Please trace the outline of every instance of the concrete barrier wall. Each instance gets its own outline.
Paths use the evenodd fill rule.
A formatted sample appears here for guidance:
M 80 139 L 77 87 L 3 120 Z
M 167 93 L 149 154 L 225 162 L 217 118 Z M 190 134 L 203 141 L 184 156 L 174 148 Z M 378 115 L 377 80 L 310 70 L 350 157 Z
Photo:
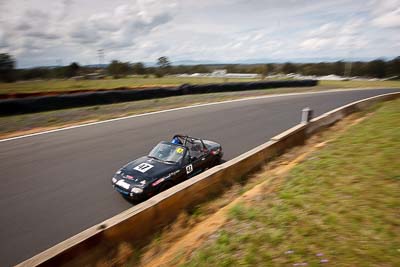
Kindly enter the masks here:
M 221 165 L 215 167 L 170 189 L 103 222 L 88 229 L 25 261 L 17 266 L 81 266 L 94 264 L 100 255 L 104 255 L 115 247 L 121 242 L 128 242 L 139 245 L 149 240 L 155 233 L 174 220 L 183 210 L 205 201 L 211 196 L 221 192 L 227 185 L 257 169 L 273 157 L 282 154 L 285 150 L 301 144 L 312 134 L 332 124 L 351 113 L 366 109 L 377 102 L 391 100 L 400 97 L 400 93 L 391 93 L 358 101 L 326 113 L 314 119 L 309 124 L 300 124 L 274 137 L 269 141 Z
M 311 121 L 308 125 L 306 132 L 307 135 L 310 135 L 329 126 L 333 124 L 344 117 L 352 113 L 362 111 L 367 109 L 375 104 L 380 102 L 393 100 L 399 97 L 400 92 L 393 92 L 395 93 L 390 93 L 369 98 L 357 101 L 325 113 L 320 116 L 313 119 Z
M 314 80 L 297 80 L 293 81 L 269 81 L 247 82 L 194 85 L 186 84 L 176 87 L 157 87 L 151 88 L 130 90 L 127 88 L 122 88 L 114 90 L 110 90 L 89 92 L 68 94 L 52 95 L 33 97 L 19 98 L 0 100 L 0 115 L 10 115 L 37 112 L 77 107 L 117 103 L 124 102 L 175 96 L 193 94 L 197 94 L 219 92 L 240 91 L 262 89 L 285 87 L 305 87 L 317 85 L 318 81 Z

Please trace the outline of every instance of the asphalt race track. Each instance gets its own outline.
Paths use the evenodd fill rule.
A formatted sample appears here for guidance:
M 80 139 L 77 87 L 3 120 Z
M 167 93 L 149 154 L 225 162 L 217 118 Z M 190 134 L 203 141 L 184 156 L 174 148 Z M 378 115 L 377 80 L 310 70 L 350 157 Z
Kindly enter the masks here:
M 372 96 L 396 91 L 392 89 L 379 90 L 359 90 L 278 96 L 177 110 L 104 123 L 0 142 L 0 177 L 1 181 L 0 194 L 0 266 L 8 266 L 16 264 L 87 228 L 108 218 L 132 206 L 112 189 L 110 180 L 115 171 L 129 161 L 148 153 L 155 144 L 162 140 L 167 140 L 175 133 L 184 133 L 194 136 L 217 141 L 223 145 L 226 161 L 266 141 L 271 137 L 299 123 L 302 108 L 311 107 L 317 115 L 354 101 Z

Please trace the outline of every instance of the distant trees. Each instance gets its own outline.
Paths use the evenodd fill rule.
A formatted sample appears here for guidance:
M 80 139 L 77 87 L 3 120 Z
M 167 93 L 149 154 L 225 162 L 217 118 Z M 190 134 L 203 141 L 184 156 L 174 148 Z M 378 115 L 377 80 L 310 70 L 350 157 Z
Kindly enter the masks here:
M 108 66 L 107 68 L 107 72 L 115 79 L 123 77 L 127 75 L 130 71 L 130 64 L 127 62 L 121 62 L 117 60 L 113 60 Z
M 385 62 L 382 60 L 381 60 L 377 59 L 379 60 L 374 60 L 370 62 L 368 62 L 367 67 L 367 73 L 365 73 L 369 76 L 380 78 L 381 78 L 385 77 L 386 71 L 385 66 Z
M 266 64 L 268 70 L 268 74 L 271 74 L 275 72 L 275 65 L 271 63 L 267 63 L 269 64 Z
M 157 78 L 158 77 L 162 77 L 168 73 L 171 68 L 171 64 L 168 58 L 164 56 L 161 56 L 163 57 L 158 58 L 157 63 L 158 68 L 155 74 Z
M 289 62 L 285 63 L 282 67 L 282 72 L 287 74 L 292 73 L 296 73 L 297 69 L 296 65 Z
M 130 74 L 143 75 L 147 73 L 147 71 L 145 65 L 141 62 L 134 63 L 132 64 L 128 62 L 121 62 L 117 60 L 114 60 L 108 65 L 107 70 L 108 74 L 115 78 L 115 79 L 123 77 Z
M 176 74 L 210 73 L 218 69 L 225 69 L 230 73 L 258 73 L 263 78 L 273 73 L 297 73 L 305 75 L 316 75 L 321 76 L 333 74 L 343 76 L 346 68 L 346 75 L 363 77 L 378 78 L 392 77 L 400 80 L 400 56 L 390 60 L 377 59 L 367 62 L 357 61 L 351 63 L 351 72 L 348 67 L 350 63 L 343 61 L 330 62 L 308 63 L 293 63 L 289 62 L 283 63 L 253 64 L 237 64 L 183 65 L 173 66 L 168 58 L 164 56 L 157 59 L 156 66 L 146 66 L 141 62 L 132 63 L 115 60 L 111 61 L 105 70 L 95 66 L 80 66 L 77 62 L 73 62 L 67 66 L 47 67 L 39 67 L 24 69 L 15 69 L 16 61 L 11 55 L 2 53 L 0 56 L 0 82 L 11 82 L 17 80 L 46 79 L 63 79 L 78 76 L 83 76 L 94 72 L 105 71 L 114 78 L 118 78 L 133 74 L 138 75 L 154 75 L 159 77 Z
M 26 69 L 19 69 L 15 70 L 15 74 L 14 75 L 16 80 L 22 80 L 43 79 L 59 79 L 70 78 L 81 74 L 82 71 L 87 73 L 91 71 L 87 67 L 81 67 L 78 63 L 74 62 L 67 66 L 49 67 L 38 67 Z
M 340 76 L 344 75 L 345 67 L 345 63 L 342 61 L 336 61 L 338 62 L 333 63 L 331 74 L 334 74 Z
M 171 66 L 169 70 L 169 74 L 180 74 L 187 73 L 185 74 L 202 73 L 207 73 L 212 72 L 212 68 L 206 65 L 179 65 L 175 66 Z
M 65 73 L 64 76 L 68 78 L 75 76 L 77 76 L 80 69 L 80 67 L 78 63 L 74 62 L 72 63 L 64 69 Z
M 265 65 L 261 65 L 261 66 L 257 68 L 256 72 L 259 74 L 260 74 L 261 78 L 261 79 L 265 79 L 266 75 L 267 77 L 268 71 L 268 67 Z
M 36 67 L 36 68 L 24 69 L 18 70 L 17 73 L 17 79 L 20 80 L 28 80 L 39 79 L 52 78 L 56 78 L 53 74 L 52 76 L 53 70 L 49 69 L 50 68 Z
M 392 60 L 387 62 L 386 64 L 387 64 L 386 72 L 387 76 L 396 76 L 396 75 L 400 76 L 400 55 Z
M 190 71 L 194 73 L 208 73 L 209 71 L 209 70 L 206 66 L 202 65 L 195 65 L 193 66 L 192 66 Z
M 400 57 L 396 57 L 394 60 L 387 61 L 380 59 L 372 60 L 374 61 L 364 62 L 359 61 L 353 62 L 348 62 L 340 61 L 329 63 L 324 62 L 320 63 L 316 63 L 296 64 L 297 69 L 297 73 L 305 75 L 314 75 L 321 76 L 333 74 L 341 76 L 346 75 L 350 76 L 354 76 L 376 78 L 393 77 L 397 76 L 397 79 L 400 79 Z M 350 64 L 352 69 L 349 71 Z M 282 71 L 286 73 L 288 72 Z
M 142 62 L 138 62 L 131 65 L 132 72 L 133 74 L 142 75 L 146 74 L 146 69 L 143 63 Z
M 228 73 L 239 73 L 241 72 L 240 69 L 237 64 L 229 64 L 231 65 L 227 65 L 224 67 Z
M 163 56 L 159 58 L 158 57 L 157 63 L 158 67 L 165 69 L 170 67 L 171 65 L 171 64 L 168 58 L 164 56 Z
M 256 73 L 260 74 L 261 78 L 261 79 L 265 79 L 266 76 L 271 72 L 272 72 L 272 67 L 271 65 L 273 64 L 262 64 L 264 65 L 260 65 L 256 70 Z
M 6 53 L 1 53 L 0 56 L 0 81 L 5 82 L 11 82 L 15 81 L 15 59 L 10 55 Z

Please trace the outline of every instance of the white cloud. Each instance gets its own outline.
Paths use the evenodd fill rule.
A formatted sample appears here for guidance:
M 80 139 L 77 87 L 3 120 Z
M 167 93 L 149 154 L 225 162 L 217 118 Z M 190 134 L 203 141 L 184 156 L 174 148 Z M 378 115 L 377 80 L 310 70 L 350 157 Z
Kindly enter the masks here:
M 317 50 L 325 48 L 328 46 L 333 44 L 334 40 L 335 39 L 327 38 L 320 38 L 314 37 L 316 38 L 310 38 L 303 41 L 300 45 L 301 48 L 308 50 Z
M 373 0 L 368 3 L 371 13 L 375 16 L 385 14 L 392 11 L 400 6 L 400 0 Z
M 53 64 L 61 58 L 65 64 L 75 61 L 85 64 L 97 63 L 97 49 L 104 49 L 106 61 L 114 59 L 126 61 L 153 61 L 160 56 L 168 56 L 172 61 L 185 59 L 226 61 L 252 59 L 266 59 L 289 60 L 295 58 L 326 57 L 342 58 L 351 52 L 358 57 L 396 56 L 400 50 L 398 39 L 395 35 L 399 25 L 399 12 L 400 0 L 374 0 L 366 1 L 338 0 L 334 1 L 298 0 L 265 1 L 253 0 L 176 0 L 172 1 L 142 0 L 91 0 L 83 1 L 61 0 L 15 0 L 2 2 L 2 14 L 7 14 L 0 17 L 0 52 L 7 52 L 17 57 L 18 66 L 23 66 Z
M 393 27 L 400 28 L 400 7 L 398 7 L 398 8 L 392 11 L 381 15 L 375 18 L 372 22 L 375 25 L 380 27 L 387 28 Z
M 89 51 L 96 51 L 101 48 L 106 50 L 131 48 L 135 47 L 135 40 L 141 36 L 145 36 L 155 28 L 170 21 L 172 17 L 168 14 L 174 6 L 174 1 L 163 4 L 152 0 L 140 0 L 116 5 L 112 9 L 106 8 L 92 12 L 80 3 L 69 0 L 60 0 L 52 2 L 48 2 L 46 7 L 42 6 L 45 1 L 33 3 L 29 3 L 21 8 L 10 8 L 11 13 L 7 19 L 0 19 L 0 29 L 1 33 L 0 40 L 1 52 L 7 52 L 17 56 L 18 62 L 24 61 L 33 61 L 25 57 L 37 57 L 33 60 L 41 64 L 38 55 L 46 49 L 48 54 L 56 55 L 53 61 L 54 63 L 58 58 L 67 56 L 76 60 L 83 61 L 89 60 Z M 92 58 L 96 57 L 96 52 L 92 52 Z M 35 45 L 40 42 L 41 49 Z M 32 56 L 27 52 L 32 49 Z M 13 7 L 10 2 L 8 7 Z M 55 7 L 54 13 L 51 6 Z M 68 55 L 63 52 L 73 53 Z M 21 4 L 17 0 L 16 5 Z M 81 13 L 86 13 L 84 17 Z
M 365 27 L 365 23 L 364 19 L 356 18 L 357 19 L 352 18 L 347 21 L 343 21 L 342 23 L 336 22 L 331 22 L 324 24 L 317 28 L 310 31 L 305 35 L 305 39 L 300 43 L 300 48 L 306 51 L 320 51 L 324 50 L 341 51 L 345 50 L 350 51 L 357 49 L 365 48 L 368 44 L 368 42 L 365 37 L 363 31 Z
M 337 30 L 338 25 L 336 24 L 338 23 L 330 22 L 328 23 L 326 23 L 317 28 L 310 31 L 307 35 L 310 36 L 327 36 L 325 35 L 331 36 L 333 31 Z
M 111 12 L 107 13 L 105 12 L 91 15 L 87 20 L 80 20 L 75 22 L 70 31 L 70 37 L 81 44 L 92 45 L 99 47 L 110 48 L 121 48 L 134 45 L 134 41 L 138 35 L 144 35 L 156 27 L 166 23 L 171 19 L 168 13 L 168 9 L 152 8 L 154 4 L 153 1 L 142 1 L 137 1 L 137 5 L 122 5 L 118 6 Z

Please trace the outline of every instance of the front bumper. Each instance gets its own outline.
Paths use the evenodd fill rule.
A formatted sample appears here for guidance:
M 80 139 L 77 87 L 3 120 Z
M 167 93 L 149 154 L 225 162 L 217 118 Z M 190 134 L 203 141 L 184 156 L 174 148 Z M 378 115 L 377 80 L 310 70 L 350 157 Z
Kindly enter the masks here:
M 119 193 L 125 197 L 129 198 L 133 200 L 142 200 L 144 198 L 145 194 L 143 192 L 141 193 L 133 193 L 125 189 L 113 184 L 114 189 Z

